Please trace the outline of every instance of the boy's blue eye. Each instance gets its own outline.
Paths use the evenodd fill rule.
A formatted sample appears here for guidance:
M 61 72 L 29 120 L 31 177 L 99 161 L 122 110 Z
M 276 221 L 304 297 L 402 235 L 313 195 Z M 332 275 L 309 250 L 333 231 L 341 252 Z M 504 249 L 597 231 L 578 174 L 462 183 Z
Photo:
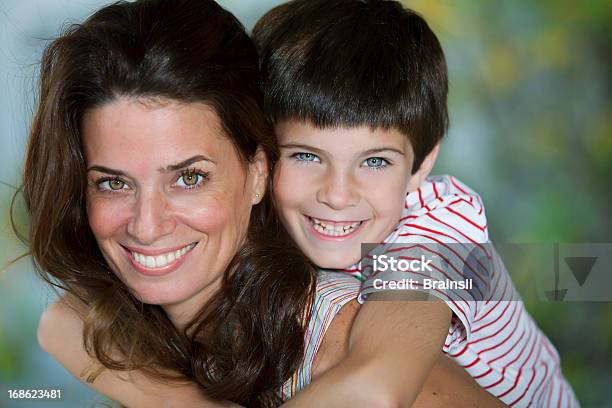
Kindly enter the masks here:
M 303 153 L 298 153 L 294 154 L 294 156 L 298 161 L 309 162 L 320 162 L 320 160 L 318 156 L 314 154 L 302 152 Z
M 389 163 L 387 160 L 380 157 L 372 157 L 367 159 L 362 163 L 367 167 L 373 168 L 377 169 L 386 167 Z

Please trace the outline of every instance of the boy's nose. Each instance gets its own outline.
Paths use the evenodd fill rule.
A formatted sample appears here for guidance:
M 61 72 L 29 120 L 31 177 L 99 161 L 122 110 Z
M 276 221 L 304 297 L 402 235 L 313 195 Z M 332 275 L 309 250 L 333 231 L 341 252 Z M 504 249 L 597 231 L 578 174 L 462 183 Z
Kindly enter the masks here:
M 343 174 L 339 172 L 330 172 L 325 179 L 321 187 L 317 192 L 317 201 L 328 206 L 333 209 L 339 210 L 354 206 L 358 204 L 360 197 L 356 183 L 353 177 L 349 174 Z
M 170 214 L 168 202 L 162 192 L 140 192 L 138 197 L 134 205 L 133 214 L 128 223 L 127 232 L 139 243 L 143 245 L 150 245 L 156 242 L 160 238 L 173 232 L 175 228 L 175 220 Z

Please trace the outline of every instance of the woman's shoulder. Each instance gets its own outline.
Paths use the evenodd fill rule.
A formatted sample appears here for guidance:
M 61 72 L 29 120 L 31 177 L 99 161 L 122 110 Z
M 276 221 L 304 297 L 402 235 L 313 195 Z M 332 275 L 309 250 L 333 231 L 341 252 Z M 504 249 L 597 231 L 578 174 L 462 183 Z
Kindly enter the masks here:
M 361 285 L 361 281 L 349 273 L 326 270 L 319 270 L 317 277 L 316 297 L 320 299 L 334 304 L 338 303 L 343 304 L 356 298 L 359 292 Z
M 315 355 L 311 370 L 311 381 L 315 379 L 340 362 L 345 357 L 348 352 L 351 329 L 360 306 L 355 298 L 344 305 L 335 315 L 327 330 L 325 332 L 320 345 Z
M 308 385 L 311 381 L 311 377 L 320 375 L 343 358 L 348 347 L 348 340 L 353 320 L 359 307 L 356 299 L 359 293 L 361 282 L 351 275 L 341 272 L 322 270 L 317 273 L 317 281 L 316 292 L 309 323 L 306 331 L 304 361 L 297 373 L 297 387 L 294 392 Z
M 72 373 L 78 376 L 92 362 L 83 347 L 83 316 L 86 310 L 87 306 L 75 297 L 71 295 L 65 294 L 48 306 L 41 316 L 37 332 L 37 338 L 40 346 L 44 350 Z
M 333 319 L 336 318 L 336 314 L 348 303 L 357 299 L 361 286 L 361 281 L 351 275 L 346 273 L 327 270 L 320 270 L 317 275 L 316 291 L 312 311 L 313 313 L 310 328 L 316 332 L 318 331 L 325 332 Z M 313 328 L 313 323 L 317 323 Z

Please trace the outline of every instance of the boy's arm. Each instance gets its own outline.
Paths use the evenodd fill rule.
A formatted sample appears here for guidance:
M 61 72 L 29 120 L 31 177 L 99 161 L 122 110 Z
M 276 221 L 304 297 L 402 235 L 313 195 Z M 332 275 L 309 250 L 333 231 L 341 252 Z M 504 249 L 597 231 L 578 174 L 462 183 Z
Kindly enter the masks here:
M 473 408 L 477 407 L 498 408 L 503 408 L 507 407 L 504 403 L 480 386 L 467 372 L 464 368 L 458 365 L 449 357 L 443 352 L 439 357 L 420 393 L 415 402 L 413 403 L 412 408 L 444 408 L 448 407 L 461 408 Z
M 361 406 L 384 407 L 412 406 L 434 365 L 442 353 L 442 347 L 450 325 L 451 311 L 443 301 L 437 300 L 424 301 L 427 295 L 420 292 L 402 292 L 403 299 L 409 296 L 411 300 L 381 300 L 386 293 L 371 294 L 368 301 L 361 307 L 352 326 L 348 356 L 327 372 L 285 405 L 289 407 L 312 406 L 352 406 L 356 404 Z
M 42 315 L 38 329 L 38 341 L 42 348 L 67 369 L 70 373 L 90 387 L 111 399 L 131 408 L 146 407 L 161 407 L 165 408 L 180 407 L 208 407 L 212 408 L 236 406 L 230 403 L 222 403 L 211 401 L 204 396 L 200 387 L 194 383 L 171 384 L 154 381 L 142 373 L 136 372 L 119 372 L 107 369 L 102 371 L 93 383 L 86 383 L 84 379 L 84 372 L 100 364 L 86 353 L 83 344 L 83 321 L 73 307 L 78 307 L 78 300 L 70 300 L 70 307 L 65 298 L 61 298 L 49 307 Z

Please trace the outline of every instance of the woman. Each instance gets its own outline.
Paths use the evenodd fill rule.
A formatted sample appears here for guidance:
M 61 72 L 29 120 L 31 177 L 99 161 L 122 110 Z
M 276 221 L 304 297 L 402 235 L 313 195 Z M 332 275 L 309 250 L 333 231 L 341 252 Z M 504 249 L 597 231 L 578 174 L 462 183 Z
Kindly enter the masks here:
M 255 48 L 235 18 L 211 1 L 146 1 L 106 6 L 80 26 L 74 26 L 47 48 L 42 61 L 40 101 L 31 131 L 24 172 L 24 192 L 31 221 L 30 237 L 32 254 L 42 274 L 88 307 L 83 317 L 85 346 L 104 366 L 117 370 L 139 369 L 158 379 L 181 376 L 193 379 L 206 386 L 208 396 L 251 404 L 270 400 L 300 359 L 303 334 L 301 319 L 314 284 L 312 271 L 279 231 L 262 229 L 266 209 L 260 203 L 264 194 L 268 160 L 274 161 L 277 153 L 273 135 L 261 113 Z
M 262 115 L 255 48 L 236 19 L 212 1 L 144 0 L 106 6 L 81 25 L 72 27 L 48 47 L 42 60 L 40 101 L 31 131 L 24 170 L 24 194 L 31 219 L 30 242 L 33 258 L 43 278 L 66 291 L 64 297 L 44 314 L 39 327 L 39 343 L 79 378 L 87 379 L 95 389 L 129 406 L 157 406 L 164 402 L 184 406 L 230 400 L 249 407 L 280 404 L 279 392 L 301 364 L 312 301 L 318 296 L 314 272 L 276 221 L 265 195 L 269 163 L 274 164 L 278 154 L 271 129 Z M 313 375 L 319 375 L 344 353 L 354 308 L 345 306 L 328 329 L 318 355 Z M 444 378 L 444 388 L 433 378 L 423 391 L 425 407 L 444 400 L 437 396 L 472 390 L 443 360 L 437 379 Z

